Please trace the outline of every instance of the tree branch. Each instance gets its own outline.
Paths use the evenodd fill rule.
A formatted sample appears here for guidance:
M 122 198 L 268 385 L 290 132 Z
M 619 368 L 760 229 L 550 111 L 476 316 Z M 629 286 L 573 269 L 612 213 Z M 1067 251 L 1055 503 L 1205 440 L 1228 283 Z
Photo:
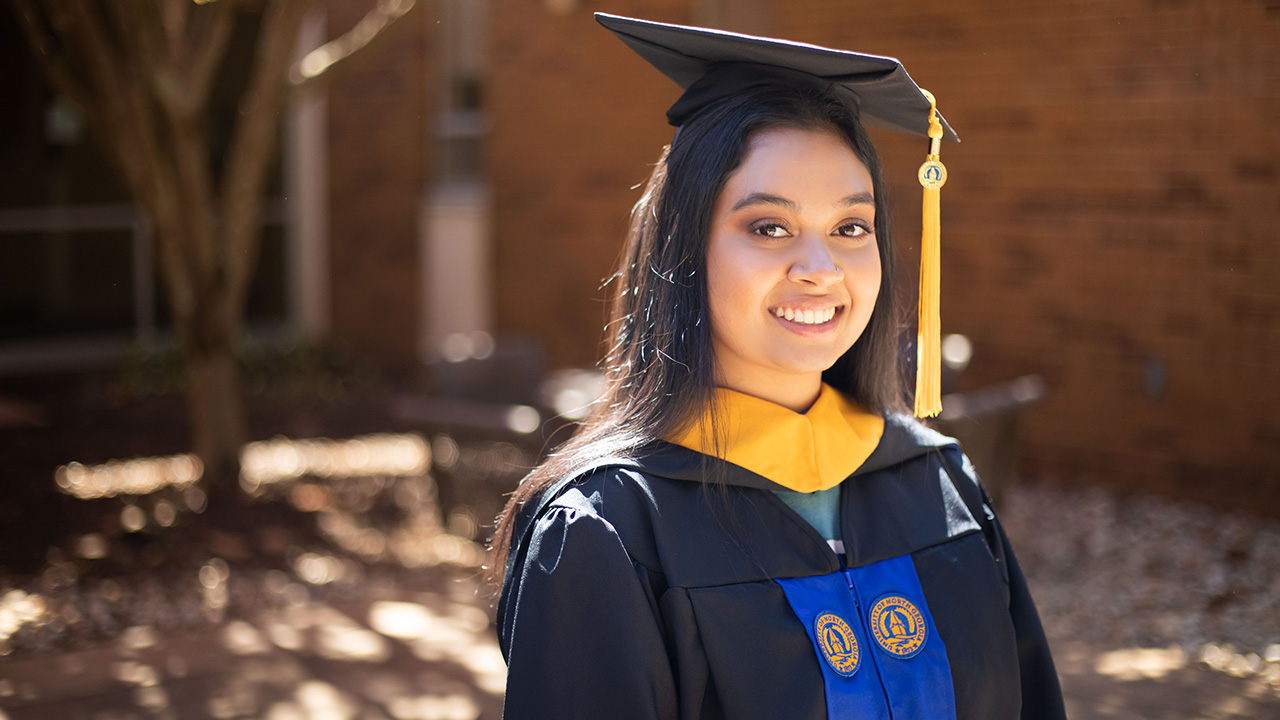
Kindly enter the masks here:
M 49 0 L 45 4 L 49 11 L 51 24 L 64 40 L 71 40 L 85 55 L 85 71 L 99 91 L 116 88 L 119 84 L 108 43 L 99 26 L 93 19 L 93 11 L 80 0 Z
M 83 62 L 96 89 L 94 104 L 108 121 L 103 134 L 107 139 L 106 148 L 116 160 L 136 200 L 150 211 L 160 244 L 180 242 L 181 211 L 172 192 L 174 180 L 166 153 L 162 152 L 148 77 L 134 68 L 133 74 L 113 47 L 106 34 L 106 18 L 86 0 L 60 0 L 54 13 L 55 23 L 61 18 L 60 32 L 84 52 Z M 168 285 L 172 310 L 179 315 L 189 312 L 197 299 L 191 281 L 194 275 L 189 256 L 181 247 L 162 248 L 160 255 Z M 122 36 L 120 45 L 127 46 L 131 44 Z
M 351 30 L 311 51 L 290 69 L 291 103 L 331 79 L 331 70 L 359 51 L 378 41 L 400 20 L 424 3 L 417 0 L 378 0 L 377 5 L 366 14 Z
M 140 138 L 124 104 L 124 80 L 104 38 L 91 25 L 95 16 L 81 4 L 74 9 L 65 2 L 47 2 L 50 25 L 48 29 L 60 45 L 81 50 L 80 62 L 87 68 L 89 85 L 83 85 L 72 77 L 64 67 L 73 61 L 65 53 L 60 57 L 55 54 L 40 14 L 29 0 L 14 0 L 20 12 L 26 32 L 50 81 L 77 106 L 95 140 L 120 172 L 136 201 L 148 209 L 153 216 L 160 214 L 150 190 L 156 183 L 148 180 L 147 158 Z M 157 224 L 163 224 L 163 218 L 152 217 Z
M 117 60 L 99 26 L 95 25 L 94 13 L 81 2 L 69 2 L 63 1 L 46 2 L 50 15 L 51 25 L 64 44 L 77 49 L 88 80 L 88 89 L 82 97 L 88 111 L 87 118 L 98 117 L 102 127 L 103 135 L 108 141 L 103 148 L 118 164 L 126 182 L 135 190 L 140 187 L 140 166 L 134 160 L 136 135 L 129 130 L 131 125 L 120 100 L 125 94 L 124 83 Z M 95 22 L 102 22 L 100 15 Z
M 202 30 L 192 41 L 194 48 L 188 78 L 188 84 L 193 95 L 200 98 L 209 98 L 214 81 L 224 59 L 234 26 L 234 7 L 228 2 L 213 3 L 213 7 L 197 13 L 197 17 L 209 19 L 199 24 Z M 197 40 L 202 35 L 203 41 Z
M 193 0 L 164 0 L 160 5 L 159 11 L 165 44 L 168 56 L 173 59 L 176 65 L 183 66 L 187 65 L 188 46 L 190 42 L 187 36 L 189 15 L 194 4 Z M 152 0 L 151 9 L 155 10 L 156 0 Z
M 50 44 L 47 30 L 30 0 L 13 0 L 21 20 L 22 27 L 48 80 L 75 105 L 88 122 L 90 118 L 91 106 L 88 90 L 73 79 L 59 62 Z
M 135 103 L 139 114 L 151 115 L 153 107 L 160 109 L 164 115 L 152 118 L 153 125 L 161 125 L 157 139 L 164 151 L 153 167 L 165 181 L 157 186 L 158 200 L 175 203 L 181 210 L 175 218 L 179 225 L 175 232 L 160 234 L 160 244 L 175 242 L 174 254 L 182 259 L 189 271 L 186 285 L 194 285 L 196 298 L 205 297 L 209 290 L 220 282 L 221 265 L 213 228 L 213 183 L 209 166 L 206 113 L 209 97 L 196 95 L 179 67 L 182 60 L 173 53 L 185 54 L 185 50 L 174 49 L 185 42 L 186 4 L 184 0 L 171 0 L 159 11 L 152 0 L 117 0 L 109 3 L 122 49 L 134 76 Z
M 241 112 L 227 154 L 228 159 L 223 179 L 223 212 L 227 278 L 230 288 L 226 313 L 237 319 L 242 315 L 252 271 L 256 266 L 260 233 L 260 216 L 267 172 L 275 155 L 287 78 L 286 74 L 293 54 L 298 31 L 314 0 L 274 0 L 265 10 L 253 69 L 246 92 L 241 101 Z
M 121 51 L 140 82 L 141 87 L 159 103 L 169 117 L 196 115 L 203 110 L 200 99 L 194 96 L 181 72 L 179 59 L 174 53 L 174 43 L 167 41 L 167 35 L 172 31 L 162 23 L 171 22 L 166 16 L 172 12 L 167 6 L 159 13 L 154 3 L 147 0 L 115 0 L 106 4 L 110 10 L 121 45 Z

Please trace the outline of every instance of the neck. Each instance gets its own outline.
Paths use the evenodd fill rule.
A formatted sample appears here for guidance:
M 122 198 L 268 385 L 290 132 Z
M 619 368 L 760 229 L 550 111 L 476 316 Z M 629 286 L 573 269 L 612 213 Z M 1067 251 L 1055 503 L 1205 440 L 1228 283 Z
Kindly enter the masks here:
M 717 385 L 732 390 L 776 404 L 801 414 L 806 413 L 820 395 L 822 382 L 821 373 L 809 374 L 789 374 L 784 377 L 758 377 L 717 373 Z

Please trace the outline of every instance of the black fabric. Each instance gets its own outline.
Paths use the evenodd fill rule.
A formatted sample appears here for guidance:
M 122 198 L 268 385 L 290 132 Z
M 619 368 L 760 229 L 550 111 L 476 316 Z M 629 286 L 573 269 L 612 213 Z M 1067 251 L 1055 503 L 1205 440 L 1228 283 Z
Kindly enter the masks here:
M 823 678 L 813 647 L 775 578 L 807 577 L 910 555 L 950 662 L 958 720 L 1054 720 L 1065 717 L 1053 663 L 1033 604 L 1002 528 L 955 443 L 903 417 L 887 420 L 884 439 L 866 465 L 842 484 L 841 513 L 847 553 L 838 558 L 808 523 L 773 495 L 758 476 L 725 462 L 718 470 L 726 485 L 709 488 L 694 471 L 707 457 L 664 443 L 642 458 L 595 468 L 528 507 L 527 531 L 517 546 L 500 602 L 500 642 L 510 669 L 504 718 L 532 718 L 826 718 Z
M 767 79 L 731 68 L 736 64 L 767 65 L 787 71 L 776 77 L 770 72 L 768 80 L 785 85 L 839 86 L 841 91 L 852 95 L 865 123 L 919 135 L 927 136 L 930 104 L 897 59 L 820 47 L 813 45 L 702 28 L 653 22 L 596 12 L 597 21 L 612 32 L 639 55 L 687 91 L 667 114 L 670 124 L 678 127 L 707 105 Z M 943 118 L 944 140 L 958 142 L 958 137 Z M 797 78 L 801 73 L 809 79 Z
M 519 592 L 511 621 L 520 631 L 520 642 L 508 648 L 508 690 L 523 706 L 536 709 L 536 718 L 648 718 L 675 717 L 676 684 L 666 653 L 655 598 L 644 568 L 630 561 L 617 535 L 605 520 L 581 503 L 582 495 L 572 492 L 539 522 L 530 553 L 520 573 Z M 581 588 L 583 578 L 607 590 L 607 603 Z M 560 675 L 563 682 L 546 682 L 548 669 Z M 607 679 L 607 688 L 598 680 Z
M 821 93 L 834 93 L 845 99 L 857 115 L 860 104 L 860 98 L 846 86 L 806 73 L 777 66 L 748 63 L 715 63 L 708 67 L 704 75 L 687 88 L 685 92 L 667 112 L 668 123 L 678 128 L 699 111 L 712 104 L 756 87 L 780 85 L 800 89 L 811 89 Z
M 1022 669 L 1021 686 L 1024 718 L 1056 717 L 1063 701 L 1048 644 L 1030 592 L 1002 526 L 997 520 L 993 503 L 979 482 L 970 460 L 953 447 L 941 454 L 951 475 L 962 480 L 957 486 L 963 488 L 966 501 L 983 520 L 983 531 L 1008 588 L 1008 602 L 1014 626 L 1019 629 L 1017 644 L 1019 665 Z

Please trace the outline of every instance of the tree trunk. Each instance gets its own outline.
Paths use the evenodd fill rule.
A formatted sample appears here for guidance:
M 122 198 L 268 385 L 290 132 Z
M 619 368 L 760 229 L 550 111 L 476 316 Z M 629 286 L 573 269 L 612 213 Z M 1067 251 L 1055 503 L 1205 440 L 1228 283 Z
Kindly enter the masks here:
M 189 0 L 111 0 L 67 2 L 13 0 L 28 37 L 53 84 L 78 106 L 92 132 L 116 163 L 134 199 L 145 208 L 156 235 L 157 255 L 186 371 L 186 400 L 194 449 L 203 462 L 208 524 L 236 532 L 251 529 L 250 506 L 239 482 L 239 455 L 248 432 L 236 355 L 261 239 L 261 210 L 286 98 L 328 76 L 334 65 L 366 47 L 421 3 L 414 0 L 378 0 L 358 26 L 309 54 L 290 77 L 298 31 L 308 11 L 320 4 L 317 0 L 273 0 L 251 3 L 194 3 L 213 6 L 198 10 Z M 258 38 L 246 87 L 238 100 L 220 185 L 211 174 L 209 131 L 210 98 L 241 14 L 259 15 Z
M 209 338 L 215 343 L 195 347 L 183 342 L 184 363 L 186 371 L 186 400 L 194 449 L 204 465 L 204 485 L 208 498 L 207 517 L 212 524 L 229 529 L 240 529 L 244 522 L 245 497 L 239 483 L 241 449 L 247 437 L 247 426 L 238 366 L 231 337 Z

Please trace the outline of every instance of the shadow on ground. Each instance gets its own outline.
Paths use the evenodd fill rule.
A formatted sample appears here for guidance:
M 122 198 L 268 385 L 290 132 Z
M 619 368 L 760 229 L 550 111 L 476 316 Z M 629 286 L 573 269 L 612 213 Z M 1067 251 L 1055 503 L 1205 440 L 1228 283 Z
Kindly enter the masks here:
M 209 544 L 195 535 L 202 498 L 174 481 L 146 493 L 79 499 L 67 478 L 59 490 L 55 466 L 76 459 L 95 464 L 112 457 L 175 454 L 182 449 L 181 405 L 169 397 L 119 403 L 105 394 L 44 405 L 45 427 L 0 433 L 0 452 L 14 458 L 15 486 L 5 505 L 0 558 L 0 720 L 253 719 L 269 720 L 498 720 L 506 672 L 493 634 L 490 601 L 479 580 L 483 551 L 471 538 L 485 534 L 477 513 L 443 521 L 435 475 L 446 459 L 451 482 L 466 484 L 468 463 L 495 488 L 524 472 L 520 466 L 501 471 L 489 466 L 513 453 L 508 446 L 461 443 L 398 424 L 386 411 L 385 394 L 363 392 L 324 400 L 267 396 L 254 409 L 256 436 L 361 438 L 308 444 L 282 438 L 257 446 L 264 460 L 250 485 L 260 504 L 262 524 L 251 537 L 224 537 Z M 1199 654 L 1184 644 L 1144 650 L 1070 632 L 1052 637 L 1072 719 L 1225 720 L 1280 717 L 1279 659 L 1223 648 Z M 1103 612 L 1109 601 L 1066 592 L 1074 583 L 1028 541 L 1022 558 L 1054 572 L 1031 579 L 1045 609 L 1063 608 L 1119 626 L 1125 613 Z M 1063 489 L 1027 505 L 1020 541 L 1071 525 Z M 399 460 L 372 470 L 358 461 L 374 446 Z M 1005 521 L 1019 531 L 1016 493 Z
M 1067 701 L 1068 717 L 1072 720 L 1229 720 L 1237 718 L 1280 718 L 1280 695 L 1274 685 L 1259 677 L 1238 677 L 1215 670 L 1186 656 L 1180 649 L 1121 649 L 1108 651 L 1069 639 L 1057 639 L 1052 645 Z
M 376 718 L 459 720 L 499 718 L 505 671 L 486 613 L 475 607 L 475 583 L 463 571 L 441 568 L 430 571 L 442 586 L 441 592 L 404 592 L 388 585 L 370 593 L 395 598 L 338 605 L 300 598 L 283 609 L 251 619 L 229 620 L 201 632 L 161 634 L 146 626 L 131 627 L 118 641 L 102 647 L 25 659 L 0 666 L 0 712 L 12 720 L 46 720 L 150 718 L 262 718 L 266 720 L 372 720 Z

